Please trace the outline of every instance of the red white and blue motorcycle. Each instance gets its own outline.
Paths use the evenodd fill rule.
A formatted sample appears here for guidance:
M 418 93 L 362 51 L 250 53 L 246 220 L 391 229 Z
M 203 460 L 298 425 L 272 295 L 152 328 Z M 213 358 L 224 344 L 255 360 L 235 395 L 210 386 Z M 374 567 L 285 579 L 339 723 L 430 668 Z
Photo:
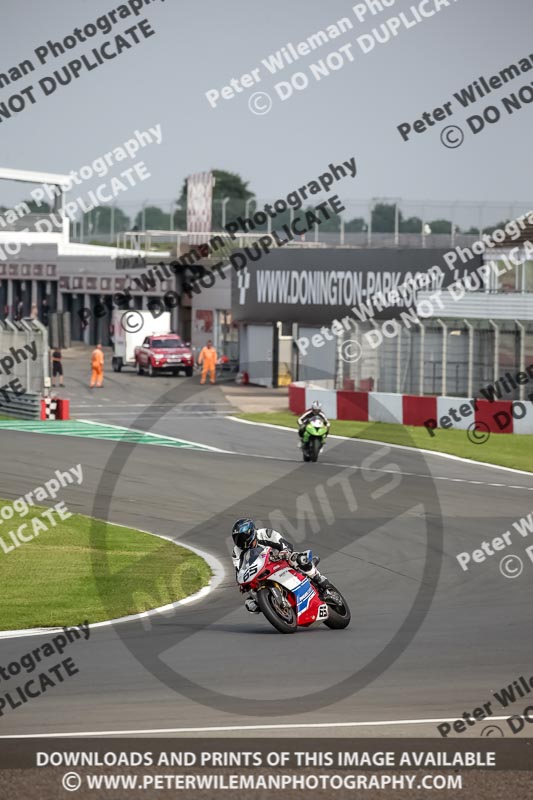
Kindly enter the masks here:
M 323 623 L 328 627 L 334 629 L 342 629 L 348 627 L 351 617 L 349 607 L 343 595 L 330 584 L 323 590 L 315 585 L 297 565 L 304 563 L 301 559 L 313 560 L 311 550 L 304 554 L 295 554 L 290 559 L 280 558 L 277 551 L 269 547 L 260 546 L 246 550 L 237 577 L 237 581 L 243 591 L 249 591 L 253 593 L 260 610 L 270 623 L 281 633 L 295 633 L 299 627 L 308 627 L 316 622 Z

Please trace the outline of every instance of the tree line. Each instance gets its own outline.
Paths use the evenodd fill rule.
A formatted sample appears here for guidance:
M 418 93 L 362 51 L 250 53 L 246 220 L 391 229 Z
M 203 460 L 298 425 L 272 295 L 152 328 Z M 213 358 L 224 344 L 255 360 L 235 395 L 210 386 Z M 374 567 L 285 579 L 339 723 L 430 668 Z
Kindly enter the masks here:
M 186 230 L 187 182 L 185 178 L 179 195 L 167 212 L 156 205 L 148 205 L 140 209 L 134 217 L 130 217 L 119 206 L 100 205 L 82 216 L 85 239 L 93 235 L 125 232 L 129 230 Z M 220 230 L 224 223 L 245 216 L 247 207 L 250 215 L 260 207 L 255 194 L 248 187 L 248 181 L 244 181 L 238 174 L 220 170 L 213 170 L 215 181 L 213 192 L 212 223 L 213 230 Z M 400 233 L 421 233 L 423 226 L 428 225 L 432 234 L 451 234 L 453 221 L 445 219 L 423 219 L 416 216 L 406 217 L 398 210 L 398 228 Z M 371 227 L 373 233 L 394 233 L 396 221 L 396 208 L 394 203 L 376 202 L 371 211 Z M 360 216 L 344 220 L 345 233 L 365 233 L 368 229 L 368 220 Z M 47 214 L 53 210 L 46 202 L 38 204 L 32 199 L 24 201 L 30 209 L 30 213 Z M 321 225 L 321 231 L 338 232 L 340 227 L 340 219 L 333 217 Z M 292 213 L 288 210 L 276 216 L 276 227 L 289 223 Z M 488 233 L 505 226 L 507 219 L 483 228 Z M 474 227 L 464 231 L 455 223 L 455 231 L 459 233 L 478 234 L 479 229 Z M 313 210 L 311 205 L 299 211 Z M 4 207 L 0 207 L 0 213 L 8 210 Z M 226 203 L 223 211 L 223 201 L 227 197 Z

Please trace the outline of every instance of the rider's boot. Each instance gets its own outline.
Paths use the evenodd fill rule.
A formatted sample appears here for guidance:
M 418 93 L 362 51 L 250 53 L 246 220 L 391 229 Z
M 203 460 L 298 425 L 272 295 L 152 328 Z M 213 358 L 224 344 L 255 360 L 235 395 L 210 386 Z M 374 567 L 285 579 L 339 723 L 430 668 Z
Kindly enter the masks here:
M 328 579 L 317 571 L 316 576 L 312 580 L 318 587 L 321 591 L 325 590 L 331 587 L 331 585 Z
M 309 578 L 321 591 L 326 589 L 330 587 L 331 585 L 328 579 L 317 570 L 316 564 L 320 559 L 314 556 L 311 568 L 307 570 L 304 570 Z
M 250 597 L 245 602 L 245 606 L 248 611 L 255 614 L 260 613 L 260 610 L 257 602 L 254 598 Z

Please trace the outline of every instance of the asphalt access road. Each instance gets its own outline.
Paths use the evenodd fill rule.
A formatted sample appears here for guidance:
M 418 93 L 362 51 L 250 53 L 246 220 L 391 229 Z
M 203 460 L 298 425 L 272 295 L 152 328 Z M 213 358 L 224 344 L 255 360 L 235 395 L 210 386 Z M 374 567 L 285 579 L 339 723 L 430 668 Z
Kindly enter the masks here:
M 223 395 L 219 387 L 202 391 L 190 381 L 173 380 L 174 394 L 156 397 L 170 413 L 158 419 L 151 400 L 149 413 L 131 425 L 181 435 L 236 453 L 211 453 L 2 431 L 2 496 L 14 498 L 49 478 L 54 471 L 82 462 L 85 478 L 81 487 L 66 489 L 61 496 L 70 509 L 162 534 L 206 550 L 225 563 L 225 580 L 205 600 L 152 619 L 93 630 L 89 642 L 72 645 L 70 652 L 81 672 L 28 704 L 0 716 L 0 734 L 138 731 L 260 725 L 308 725 L 307 729 L 283 728 L 284 735 L 436 735 L 436 723 L 408 725 L 401 721 L 455 717 L 493 698 L 491 694 L 520 675 L 531 676 L 530 611 L 533 594 L 530 563 L 516 580 L 502 577 L 497 556 L 462 573 L 454 556 L 502 533 L 533 508 L 533 477 L 364 442 L 330 441 L 320 463 L 303 465 L 289 432 L 247 425 L 217 416 L 178 421 L 184 402 L 207 402 Z M 352 624 L 346 631 L 331 631 L 322 626 L 287 637 L 276 633 L 263 618 L 247 614 L 234 584 L 229 557 L 229 532 L 234 519 L 245 514 L 284 528 L 297 546 L 309 546 L 322 557 L 321 569 L 343 590 L 352 608 Z M 6 664 L 49 638 L 45 635 L 0 641 L 1 663 Z M 397 723 L 380 726 L 314 728 L 316 724 L 380 722 Z
M 102 388 L 89 389 L 91 348 L 79 345 L 64 352 L 63 361 L 65 387 L 53 389 L 58 395 L 69 399 L 71 417 L 131 427 L 142 412 L 147 425 L 149 420 L 153 423 L 164 413 L 167 417 L 167 424 L 179 423 L 186 428 L 190 420 L 200 420 L 233 413 L 236 409 L 226 397 L 220 387 L 200 387 L 200 376 L 196 372 L 193 378 L 187 379 L 182 372 L 177 377 L 163 373 L 152 378 L 146 375 L 138 376 L 132 368 L 128 367 L 118 374 L 111 370 L 111 348 L 104 348 L 105 360 L 104 384 Z M 173 389 L 178 389 L 184 397 L 170 399 L 165 396 Z

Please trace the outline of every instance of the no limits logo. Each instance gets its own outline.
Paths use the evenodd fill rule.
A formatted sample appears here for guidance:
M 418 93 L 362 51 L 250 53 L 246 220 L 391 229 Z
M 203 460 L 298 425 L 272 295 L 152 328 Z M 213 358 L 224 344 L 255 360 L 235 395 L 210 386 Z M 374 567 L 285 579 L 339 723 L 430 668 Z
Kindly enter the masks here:
M 269 691 L 266 685 L 250 705 L 244 685 L 240 693 L 211 676 L 197 683 L 194 658 L 201 658 L 197 646 L 228 646 L 228 660 L 234 659 L 227 634 L 237 627 L 252 637 L 258 663 L 271 657 L 270 637 L 258 636 L 262 624 L 247 619 L 235 586 L 228 580 L 216 588 L 216 599 L 193 607 L 191 624 L 185 624 L 181 608 L 167 608 L 162 619 L 152 616 L 148 630 L 140 620 L 137 635 L 131 636 L 131 626 L 116 626 L 116 632 L 138 660 L 162 683 L 192 701 L 228 713 L 276 716 L 321 709 L 358 692 L 386 671 L 407 648 L 429 612 L 439 578 L 442 553 L 442 522 L 438 495 L 423 456 L 413 449 L 417 472 L 426 477 L 424 497 L 404 485 L 406 480 L 395 465 L 378 461 L 389 453 L 386 447 L 380 448 L 355 470 L 341 466 L 350 453 L 341 454 L 347 443 L 332 443 L 328 451 L 339 454 L 339 465 L 320 463 L 328 493 L 317 488 L 318 502 L 325 518 L 305 513 L 302 521 L 301 504 L 310 501 L 297 494 L 309 481 L 308 465 L 295 458 L 294 464 L 281 459 L 270 479 L 264 471 L 258 479 L 254 469 L 247 469 L 246 456 L 214 454 L 213 471 L 224 499 L 223 513 L 217 508 L 216 498 L 210 489 L 206 509 L 211 503 L 213 514 L 209 519 L 201 511 L 192 515 L 193 524 L 184 535 L 184 541 L 229 560 L 229 553 L 220 554 L 221 528 L 230 531 L 234 520 L 246 513 L 260 521 L 272 512 L 273 498 L 285 498 L 278 528 L 293 541 L 320 552 L 324 530 L 328 532 L 327 556 L 337 565 L 353 558 L 359 572 L 359 580 L 380 581 L 390 589 L 393 580 L 402 605 L 396 624 L 366 652 L 361 653 L 350 631 L 335 640 L 336 665 L 312 682 L 313 690 L 305 692 Z M 413 524 L 411 507 L 426 509 L 416 517 L 422 521 L 416 558 L 419 568 L 414 594 L 402 595 L 405 580 L 401 568 L 395 574 L 389 553 L 386 567 L 358 555 L 358 547 L 371 547 L 376 536 L 379 550 L 380 530 L 390 525 L 400 541 L 402 529 L 410 538 Z M 120 490 L 121 473 L 136 450 L 129 445 L 118 443 L 112 450 L 95 498 L 93 517 L 107 520 L 114 492 Z M 163 409 L 184 403 L 204 389 L 189 384 L 173 387 L 131 424 L 138 429 L 150 430 L 165 413 Z M 372 507 L 378 501 L 380 510 L 378 531 L 372 514 L 358 517 L 357 533 L 344 531 L 339 521 L 352 519 L 358 508 Z M 95 563 L 95 578 L 103 603 L 111 602 L 106 565 Z M 171 617 L 176 622 L 171 644 L 165 634 Z M 294 658 L 294 671 L 302 666 L 296 650 L 286 664 L 287 670 Z M 168 467 L 153 478 L 163 486 Z M 375 625 L 366 608 L 363 625 Z M 206 460 L 202 468 L 207 470 L 206 486 L 209 482 L 210 462 Z M 406 555 L 400 545 L 396 554 L 400 563 Z M 270 374 L 271 364 L 263 363 L 265 375 Z M 233 469 L 239 469 L 238 491 Z M 274 455 L 264 465 L 276 464 Z M 171 527 L 176 538 L 175 519 Z M 330 567 L 324 563 L 325 575 Z M 304 645 L 305 631 L 300 634 Z

